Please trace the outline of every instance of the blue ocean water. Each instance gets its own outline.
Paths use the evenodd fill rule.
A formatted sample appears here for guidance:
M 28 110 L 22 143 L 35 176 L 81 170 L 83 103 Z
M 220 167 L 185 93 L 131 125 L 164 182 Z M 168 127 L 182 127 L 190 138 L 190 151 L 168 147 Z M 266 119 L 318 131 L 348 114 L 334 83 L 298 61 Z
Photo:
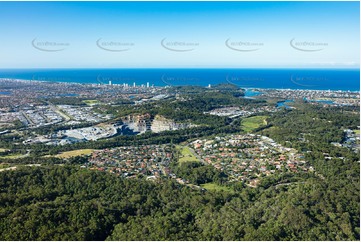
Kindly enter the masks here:
M 198 85 L 202 86 L 215 85 L 221 83 L 231 83 L 244 88 L 265 88 L 288 89 L 338 90 L 360 91 L 360 71 L 355 69 L 351 70 L 341 69 L 0 69 L 0 78 L 8 78 L 58 82 L 96 83 L 105 84 L 122 84 L 126 83 L 130 85 L 146 85 L 163 86 L 172 85 L 176 86 L 181 85 Z

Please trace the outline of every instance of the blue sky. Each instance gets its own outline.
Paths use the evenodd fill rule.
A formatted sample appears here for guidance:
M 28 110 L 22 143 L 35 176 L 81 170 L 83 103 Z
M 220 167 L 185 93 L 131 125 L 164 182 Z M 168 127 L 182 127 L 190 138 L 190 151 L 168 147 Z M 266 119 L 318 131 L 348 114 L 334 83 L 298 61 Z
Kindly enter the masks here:
M 359 68 L 360 50 L 359 2 L 0 2 L 0 68 L 126 68 L 130 67 L 141 68 L 186 68 L 190 67 L 221 68 Z

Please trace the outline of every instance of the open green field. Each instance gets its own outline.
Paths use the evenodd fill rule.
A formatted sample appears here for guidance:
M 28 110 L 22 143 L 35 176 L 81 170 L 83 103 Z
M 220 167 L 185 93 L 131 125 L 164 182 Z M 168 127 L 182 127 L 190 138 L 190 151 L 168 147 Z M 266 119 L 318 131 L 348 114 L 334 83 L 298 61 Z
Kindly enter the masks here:
M 23 155 L 25 154 L 8 154 L 10 155 L 0 156 L 0 159 L 15 159 L 22 158 L 28 156 L 27 154 Z
M 2 169 L 10 167 L 10 165 L 9 164 L 1 163 L 0 164 L 0 169 Z
M 245 132 L 250 132 L 264 125 L 267 125 L 266 118 L 267 120 L 268 116 L 255 116 L 251 117 L 243 119 L 241 124 L 242 128 Z
M 99 101 L 97 100 L 84 100 L 82 101 L 88 105 L 92 105 L 99 104 Z
M 356 132 L 355 133 L 355 134 L 360 135 L 360 130 L 356 129 L 352 131 Z
M 228 187 L 218 185 L 214 183 L 205 183 L 200 185 L 201 187 L 207 189 L 205 190 L 216 191 L 225 191 L 232 192 L 232 189 Z
M 177 150 L 181 151 L 180 152 L 180 156 L 178 161 L 181 163 L 184 162 L 199 162 L 199 161 L 195 155 L 193 155 L 189 148 L 185 146 L 178 146 L 180 145 L 176 146 Z
M 68 158 L 78 156 L 86 155 L 90 155 L 94 150 L 95 149 L 78 149 L 80 150 L 75 150 L 71 151 L 63 152 L 57 155 L 55 155 L 55 157 L 60 158 Z

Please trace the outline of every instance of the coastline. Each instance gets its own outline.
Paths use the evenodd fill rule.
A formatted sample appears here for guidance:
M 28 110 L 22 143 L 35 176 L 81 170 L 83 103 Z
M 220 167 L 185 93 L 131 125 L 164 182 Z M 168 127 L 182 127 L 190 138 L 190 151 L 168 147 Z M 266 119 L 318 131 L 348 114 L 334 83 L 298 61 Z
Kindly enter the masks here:
M 123 84 L 104 84 L 97 82 L 99 83 L 91 83 L 62 81 L 46 81 L 25 79 L 11 78 L 6 78 L 0 77 L 0 81 L 8 81 L 23 82 L 27 82 L 43 84 L 57 84 L 70 85 L 93 86 L 99 86 L 120 87 L 124 87 Z M 291 91 L 304 91 L 327 92 L 333 92 L 360 93 L 360 90 L 345 90 L 337 89 L 339 90 L 327 89 L 318 89 L 306 88 L 302 89 L 298 88 L 276 88 L 268 87 L 270 88 L 260 87 L 247 87 L 237 86 L 240 88 L 246 91 L 251 90 L 251 92 L 262 92 L 262 90 L 268 90 Z M 189 85 L 153 85 L 149 87 L 158 88 L 163 88 L 173 86 L 191 86 Z M 133 83 L 126 83 L 128 88 L 129 87 L 133 87 Z M 207 85 L 203 86 L 201 85 L 196 85 L 190 85 L 192 86 L 198 86 L 207 88 L 209 86 Z M 134 87 L 145 87 L 145 84 L 139 84 L 141 85 L 137 85 Z M 217 83 L 220 84 L 222 83 Z
M 329 70 L 321 69 L 248 69 L 219 68 L 215 69 L 187 68 L 176 69 L 160 68 L 155 69 L 145 68 L 137 69 L 115 68 L 113 69 L 14 69 L 12 70 L 0 69 L 0 78 L 19 80 L 24 80 L 36 82 L 52 82 L 101 85 L 111 84 L 115 86 L 124 84 L 140 86 L 149 84 L 151 86 L 161 87 L 168 86 L 185 86 L 192 85 L 205 87 L 225 83 L 233 84 L 244 89 L 274 89 L 287 90 L 287 89 L 296 90 L 345 91 L 360 92 L 360 73 L 359 69 L 333 69 Z

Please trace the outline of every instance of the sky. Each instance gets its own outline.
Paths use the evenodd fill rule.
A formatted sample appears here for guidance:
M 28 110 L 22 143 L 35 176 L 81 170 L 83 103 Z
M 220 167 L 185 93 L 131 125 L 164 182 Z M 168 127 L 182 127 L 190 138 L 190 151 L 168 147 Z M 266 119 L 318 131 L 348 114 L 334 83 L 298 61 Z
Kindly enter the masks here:
M 0 68 L 360 68 L 360 2 L 0 2 Z

